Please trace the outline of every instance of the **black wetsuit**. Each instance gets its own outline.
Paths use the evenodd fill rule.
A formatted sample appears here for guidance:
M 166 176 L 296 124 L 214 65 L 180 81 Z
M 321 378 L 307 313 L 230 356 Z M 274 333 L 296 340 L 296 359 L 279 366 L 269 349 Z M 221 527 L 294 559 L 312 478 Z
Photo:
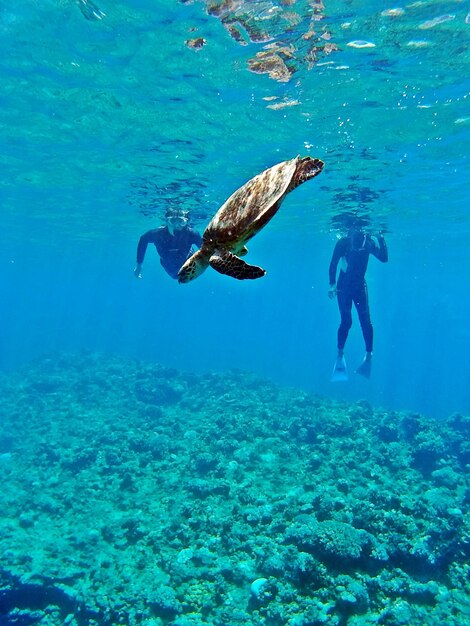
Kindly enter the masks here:
M 160 257 L 160 263 L 165 270 L 172 278 L 176 279 L 178 275 L 179 270 L 184 263 L 193 253 L 193 244 L 200 247 L 202 243 L 202 238 L 198 232 L 186 226 L 184 228 L 175 230 L 173 236 L 169 231 L 168 227 L 164 226 L 159 228 L 151 230 L 141 236 L 137 248 L 137 263 L 142 265 L 149 242 L 154 244 Z
M 336 244 L 329 267 L 329 281 L 331 286 L 336 283 L 336 274 L 338 263 L 342 257 L 345 261 L 345 268 L 341 268 L 337 284 L 337 295 L 341 321 L 338 331 L 338 349 L 343 350 L 352 322 L 351 310 L 353 301 L 357 311 L 365 342 L 367 352 L 372 352 L 373 344 L 373 329 L 370 316 L 367 287 L 365 277 L 370 253 L 382 262 L 388 262 L 388 254 L 384 237 L 378 236 L 378 246 L 369 234 L 357 233 L 352 237 L 343 237 Z

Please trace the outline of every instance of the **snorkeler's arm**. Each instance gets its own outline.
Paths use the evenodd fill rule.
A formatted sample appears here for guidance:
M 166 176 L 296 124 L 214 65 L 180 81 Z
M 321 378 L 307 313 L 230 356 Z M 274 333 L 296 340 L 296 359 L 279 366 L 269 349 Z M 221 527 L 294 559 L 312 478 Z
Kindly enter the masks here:
M 388 251 L 386 243 L 384 237 L 380 234 L 376 236 L 378 245 L 371 239 L 372 246 L 370 252 L 380 261 L 384 263 L 388 261 Z
M 142 277 L 142 264 L 137 263 L 135 268 L 134 270 L 134 274 L 136 278 L 141 279 Z
M 142 266 L 145 256 L 147 247 L 149 243 L 155 243 L 157 230 L 154 229 L 147 232 L 140 237 L 137 249 L 137 262 L 136 266 L 134 270 L 134 275 L 138 278 L 142 278 L 141 269 L 142 271 Z

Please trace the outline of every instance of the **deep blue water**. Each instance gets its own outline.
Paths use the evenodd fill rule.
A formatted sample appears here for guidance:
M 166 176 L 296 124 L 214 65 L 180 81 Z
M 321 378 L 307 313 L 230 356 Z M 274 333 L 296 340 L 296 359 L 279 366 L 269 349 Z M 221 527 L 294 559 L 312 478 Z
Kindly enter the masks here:
M 373 405 L 421 412 L 437 418 L 470 410 L 468 313 L 470 302 L 468 246 L 470 227 L 468 194 L 470 130 L 469 87 L 470 22 L 464 3 L 416 3 L 402 6 L 403 13 L 387 14 L 383 2 L 328 2 L 315 28 L 338 48 L 329 54 L 317 47 L 317 63 L 307 64 L 304 35 L 311 24 L 312 8 L 306 1 L 290 8 L 300 16 L 296 28 L 274 33 L 274 39 L 291 48 L 293 74 L 287 83 L 248 71 L 247 63 L 267 42 L 240 46 L 201 2 L 99 1 L 103 19 L 88 20 L 72 0 L 45 0 L 0 8 L 0 25 L 8 53 L 0 61 L 2 120 L 1 250 L 2 304 L 0 315 L 0 367 L 9 371 L 48 351 L 97 350 L 146 359 L 192 372 L 246 369 L 286 384 L 336 398 L 369 400 Z M 142 232 L 160 224 L 167 206 L 187 208 L 200 231 L 229 194 L 259 171 L 298 154 L 316 156 L 326 161 L 322 175 L 290 194 L 276 218 L 250 243 L 249 261 L 263 266 L 269 273 L 258 281 L 238 282 L 209 270 L 191 285 L 180 286 L 163 273 L 154 250 L 148 249 L 142 281 L 134 279 L 135 247 Z M 373 377 L 369 382 L 353 376 L 346 385 L 330 384 L 339 318 L 336 303 L 327 300 L 328 265 L 341 220 L 350 213 L 366 218 L 371 232 L 386 231 L 390 260 L 385 266 L 371 259 L 368 280 L 375 340 Z M 352 371 L 363 357 L 363 343 L 355 316 L 345 356 Z M 186 39 L 202 35 L 207 43 L 200 51 L 186 47 Z M 358 39 L 376 44 L 368 49 L 347 46 Z M 256 19 L 256 2 L 250 12 Z

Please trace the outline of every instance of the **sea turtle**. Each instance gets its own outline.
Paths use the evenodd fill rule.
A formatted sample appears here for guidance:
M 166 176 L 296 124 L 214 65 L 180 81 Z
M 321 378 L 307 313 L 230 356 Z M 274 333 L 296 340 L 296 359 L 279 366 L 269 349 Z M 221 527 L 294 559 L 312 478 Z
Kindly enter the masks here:
M 240 258 L 248 252 L 245 243 L 262 229 L 276 214 L 287 194 L 304 182 L 318 175 L 322 171 L 324 163 L 316 158 L 298 156 L 293 159 L 279 163 L 257 175 L 232 194 L 214 216 L 204 231 L 201 248 L 190 257 L 179 270 L 178 279 L 180 283 L 187 283 L 201 274 L 209 265 L 217 271 L 237 279 L 256 279 L 265 275 L 265 270 L 257 266 L 250 265 Z

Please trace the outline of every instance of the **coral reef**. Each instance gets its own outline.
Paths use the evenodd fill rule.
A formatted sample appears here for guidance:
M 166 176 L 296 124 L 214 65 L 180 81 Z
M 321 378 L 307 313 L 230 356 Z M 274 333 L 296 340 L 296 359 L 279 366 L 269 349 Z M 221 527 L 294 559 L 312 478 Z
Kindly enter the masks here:
M 346 404 L 279 387 L 242 372 L 200 375 L 180 372 L 157 365 L 91 353 L 50 355 L 0 379 L 0 466 L 2 474 L 0 533 L 0 621 L 2 625 L 80 626 L 117 625 L 172 626 L 223 625 L 312 626 L 321 625 L 462 625 L 470 622 L 469 561 L 470 552 L 469 417 L 456 414 L 438 423 L 420 415 L 375 409 L 366 402 Z

